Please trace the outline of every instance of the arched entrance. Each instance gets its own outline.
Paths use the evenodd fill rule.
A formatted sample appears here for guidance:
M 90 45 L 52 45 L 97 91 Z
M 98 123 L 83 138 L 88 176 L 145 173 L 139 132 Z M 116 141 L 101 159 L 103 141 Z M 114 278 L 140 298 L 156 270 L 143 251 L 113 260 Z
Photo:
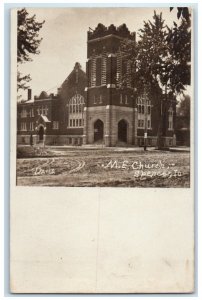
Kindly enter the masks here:
M 122 142 L 127 142 L 127 122 L 123 119 L 119 121 L 118 126 L 118 140 Z
M 103 140 L 104 126 L 103 122 L 99 119 L 94 123 L 94 142 L 102 141 Z
M 44 137 L 44 127 L 42 126 L 40 126 L 38 133 L 39 137 L 39 141 L 43 141 Z

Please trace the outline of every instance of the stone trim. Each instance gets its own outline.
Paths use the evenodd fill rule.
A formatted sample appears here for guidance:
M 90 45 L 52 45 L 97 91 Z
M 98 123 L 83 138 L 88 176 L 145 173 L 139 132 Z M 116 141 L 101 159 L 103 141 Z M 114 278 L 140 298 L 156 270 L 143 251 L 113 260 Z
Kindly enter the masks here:
M 106 106 L 104 105 L 102 106 L 98 106 L 88 107 L 87 106 L 86 111 L 91 112 L 100 111 L 102 111 L 100 110 L 105 111 Z
M 102 85 L 97 86 L 99 85 L 95 86 L 92 86 L 86 88 L 88 89 L 84 91 L 87 91 L 91 89 L 103 87 L 108 86 L 106 84 L 102 84 Z
M 116 54 L 112 53 L 111 53 L 107 56 L 110 57 L 116 57 Z
M 135 108 L 131 107 L 120 106 L 110 105 L 106 105 L 108 106 L 101 105 L 103 106 L 97 106 L 85 107 L 84 110 L 86 110 L 90 112 L 94 111 L 98 111 L 106 109 L 110 109 L 118 111 L 129 112 L 127 111 L 133 112 L 134 109 L 136 112 Z
M 113 110 L 121 111 L 124 112 L 129 111 L 131 112 L 135 109 L 133 107 L 119 106 L 113 105 L 109 105 L 109 107 Z
M 114 84 L 107 84 L 107 88 L 116 88 L 116 85 Z
M 120 37 L 114 34 L 109 34 L 109 35 L 102 37 L 88 40 L 87 43 L 91 43 L 97 41 L 99 41 L 113 37 L 117 38 L 121 40 L 123 40 L 123 37 Z

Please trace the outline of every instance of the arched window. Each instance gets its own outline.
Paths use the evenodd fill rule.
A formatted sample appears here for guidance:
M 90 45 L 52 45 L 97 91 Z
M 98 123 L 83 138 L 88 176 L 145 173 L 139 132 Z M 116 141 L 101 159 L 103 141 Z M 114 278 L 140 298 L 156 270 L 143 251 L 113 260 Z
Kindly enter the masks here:
M 69 100 L 68 107 L 68 127 L 83 127 L 83 111 L 85 103 L 84 97 L 81 95 L 77 93 Z
M 151 101 L 146 93 L 144 93 L 137 98 L 138 118 L 138 128 L 142 128 L 143 130 L 146 126 L 147 129 L 151 129 Z

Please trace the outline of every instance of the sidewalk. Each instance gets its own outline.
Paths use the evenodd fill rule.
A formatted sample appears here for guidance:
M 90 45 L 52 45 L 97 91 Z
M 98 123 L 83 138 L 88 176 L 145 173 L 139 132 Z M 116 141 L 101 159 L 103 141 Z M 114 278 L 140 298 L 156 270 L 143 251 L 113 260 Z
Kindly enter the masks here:
M 171 147 L 170 146 L 169 151 L 174 152 L 190 152 L 190 147 L 183 146 L 181 147 Z

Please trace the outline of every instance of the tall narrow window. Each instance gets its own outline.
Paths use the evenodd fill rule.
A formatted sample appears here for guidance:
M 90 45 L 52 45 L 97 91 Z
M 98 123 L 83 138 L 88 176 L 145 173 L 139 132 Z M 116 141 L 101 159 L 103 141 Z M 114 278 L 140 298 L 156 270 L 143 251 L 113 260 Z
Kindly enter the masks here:
M 102 56 L 101 63 L 101 85 L 105 85 L 106 84 L 106 80 L 107 64 L 107 55 L 105 51 Z
M 26 122 L 22 122 L 21 125 L 21 129 L 20 127 L 21 131 L 27 131 L 27 129 Z
M 30 131 L 34 131 L 34 123 L 32 122 L 30 122 Z
M 129 87 L 130 89 L 131 85 L 131 63 L 129 60 L 127 63 L 127 87 Z
M 25 108 L 23 108 L 21 112 L 21 118 L 26 118 L 27 116 L 27 112 Z
M 125 95 L 125 104 L 128 104 L 128 97 L 129 96 Z
M 168 111 L 168 128 L 169 130 L 173 130 L 173 109 L 171 106 Z
M 117 66 L 116 81 L 118 86 L 122 85 L 121 84 L 122 74 L 122 58 L 120 50 L 119 51 L 117 54 Z
M 91 67 L 91 87 L 97 86 L 96 85 L 96 57 L 94 57 L 92 58 Z
M 120 104 L 123 104 L 123 96 L 124 95 L 120 94 Z
M 48 114 L 48 107 L 46 105 L 44 110 L 46 117 Z
M 59 129 L 59 122 L 57 121 L 53 121 L 53 129 Z

